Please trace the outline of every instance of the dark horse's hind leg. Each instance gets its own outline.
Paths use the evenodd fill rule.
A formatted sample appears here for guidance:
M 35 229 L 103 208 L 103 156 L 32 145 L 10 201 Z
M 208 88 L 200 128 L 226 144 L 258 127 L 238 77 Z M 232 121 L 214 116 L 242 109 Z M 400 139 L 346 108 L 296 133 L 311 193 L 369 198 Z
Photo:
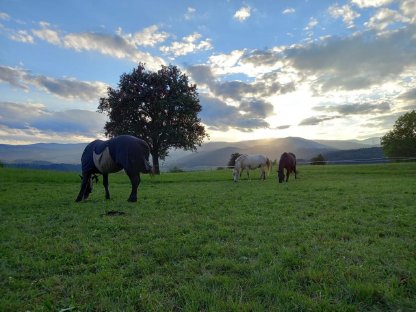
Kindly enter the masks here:
M 286 171 L 287 175 L 286 173 L 286 181 L 287 183 L 289 178 L 290 172 L 290 171 L 288 168 Z
M 137 190 L 140 183 L 140 174 L 132 173 L 127 173 L 130 179 L 132 187 L 130 197 L 129 195 L 128 202 L 136 202 L 137 200 Z
M 109 186 L 108 179 L 108 174 L 103 174 L 103 185 L 105 189 L 105 195 L 106 199 L 110 199 L 109 187 L 107 186 Z
M 90 176 L 92 175 L 88 174 L 83 174 L 83 180 L 82 178 L 81 188 L 79 193 L 76 199 L 76 202 L 80 202 L 84 197 L 86 192 L 87 185 L 89 182 Z M 89 194 L 85 197 L 86 198 L 87 198 Z

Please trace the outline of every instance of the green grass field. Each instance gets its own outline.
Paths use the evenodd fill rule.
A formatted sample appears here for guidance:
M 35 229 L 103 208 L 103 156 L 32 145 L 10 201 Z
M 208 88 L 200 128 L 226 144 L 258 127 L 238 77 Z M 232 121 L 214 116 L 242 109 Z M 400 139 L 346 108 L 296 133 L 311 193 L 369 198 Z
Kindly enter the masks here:
M 265 182 L 257 180 L 259 173 L 252 174 L 253 179 L 233 183 L 230 170 L 183 173 L 168 173 L 152 178 L 143 176 L 137 203 L 127 203 L 130 187 L 128 178 L 122 174 L 110 175 L 111 200 L 105 201 L 103 186 L 99 184 L 87 202 L 75 203 L 80 180 L 77 174 L 0 168 L 0 198 L 1 222 L 0 311 L 416 311 L 416 163 L 395 164 L 332 166 L 301 166 L 298 179 L 285 184 L 277 184 L 275 171 Z M 112 210 L 125 214 L 107 215 Z

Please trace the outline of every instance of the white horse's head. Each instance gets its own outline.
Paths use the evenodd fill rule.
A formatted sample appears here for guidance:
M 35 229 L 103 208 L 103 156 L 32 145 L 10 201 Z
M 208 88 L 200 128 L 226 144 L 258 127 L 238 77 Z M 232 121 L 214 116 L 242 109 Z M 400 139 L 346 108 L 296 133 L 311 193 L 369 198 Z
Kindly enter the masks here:
M 244 167 L 243 164 L 244 161 L 247 156 L 248 155 L 244 154 L 242 155 L 241 155 L 235 159 L 235 165 L 233 171 L 233 178 L 234 182 L 236 182 L 238 181 L 240 177 L 241 171 L 243 168 Z
M 234 182 L 237 182 L 239 178 L 239 171 L 240 171 L 237 167 L 236 165 L 233 170 L 233 178 Z

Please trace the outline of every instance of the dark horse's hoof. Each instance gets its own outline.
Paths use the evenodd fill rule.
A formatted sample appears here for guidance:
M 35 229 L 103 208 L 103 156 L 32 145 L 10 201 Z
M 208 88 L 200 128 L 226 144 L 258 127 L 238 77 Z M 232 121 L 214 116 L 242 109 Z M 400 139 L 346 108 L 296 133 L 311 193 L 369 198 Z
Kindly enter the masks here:
M 130 198 L 129 197 L 128 202 L 137 202 L 137 198 Z
M 80 202 L 82 199 L 83 198 L 76 198 L 75 202 Z

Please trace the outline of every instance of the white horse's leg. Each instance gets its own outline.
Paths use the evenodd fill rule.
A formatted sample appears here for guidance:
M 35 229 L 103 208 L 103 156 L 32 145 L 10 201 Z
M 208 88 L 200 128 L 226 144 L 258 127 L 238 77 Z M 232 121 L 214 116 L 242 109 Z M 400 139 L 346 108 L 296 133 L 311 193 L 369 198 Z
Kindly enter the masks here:
M 263 165 L 261 168 L 261 174 L 260 179 L 265 180 L 265 171 Z

